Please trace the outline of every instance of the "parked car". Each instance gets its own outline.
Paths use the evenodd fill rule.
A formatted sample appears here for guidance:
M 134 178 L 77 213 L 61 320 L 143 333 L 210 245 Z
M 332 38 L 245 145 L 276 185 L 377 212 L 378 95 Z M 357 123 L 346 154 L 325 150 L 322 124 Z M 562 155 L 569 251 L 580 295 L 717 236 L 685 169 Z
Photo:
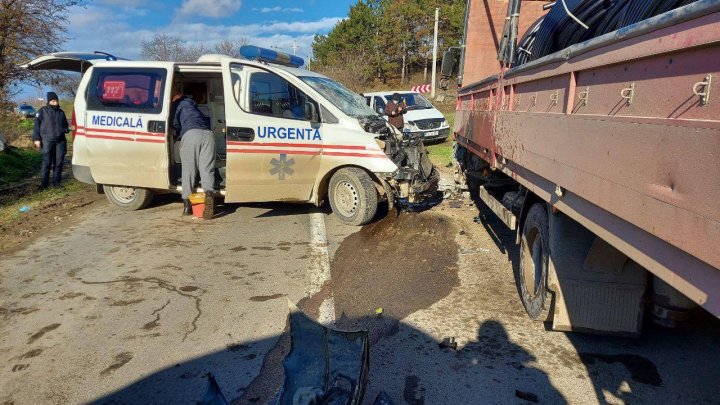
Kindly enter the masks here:
M 33 107 L 29 105 L 21 105 L 16 108 L 16 112 L 19 117 L 23 119 L 28 118 L 33 118 L 35 117 L 37 112 L 34 107 Z
M 424 142 L 441 142 L 448 138 L 450 131 L 449 125 L 443 114 L 439 111 L 423 96 L 419 92 L 397 91 L 387 91 L 385 92 L 378 92 L 364 93 L 367 104 L 377 112 L 387 118 L 384 111 L 386 103 L 390 101 L 394 93 L 399 93 L 404 102 L 406 103 L 408 111 L 404 116 L 405 125 L 404 132 L 416 133 L 420 135 Z

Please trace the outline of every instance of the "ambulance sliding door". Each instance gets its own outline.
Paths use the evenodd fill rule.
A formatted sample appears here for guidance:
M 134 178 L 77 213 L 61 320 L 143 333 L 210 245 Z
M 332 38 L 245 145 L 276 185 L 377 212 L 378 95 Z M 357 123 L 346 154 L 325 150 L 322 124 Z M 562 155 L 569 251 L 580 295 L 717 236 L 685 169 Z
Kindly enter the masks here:
M 322 146 L 322 128 L 317 119 L 317 104 L 286 79 L 272 72 L 246 65 L 223 61 L 223 74 L 226 105 L 227 147 L 226 201 L 242 202 L 275 201 L 309 201 L 320 165 Z
M 158 63 L 159 67 L 148 68 L 140 67 L 118 67 L 96 68 L 91 77 L 87 93 L 87 109 L 85 123 L 85 128 L 78 128 L 78 134 L 85 137 L 92 176 L 97 183 L 102 184 L 165 189 L 169 188 L 168 151 L 168 118 L 170 107 L 169 96 L 173 65 Z

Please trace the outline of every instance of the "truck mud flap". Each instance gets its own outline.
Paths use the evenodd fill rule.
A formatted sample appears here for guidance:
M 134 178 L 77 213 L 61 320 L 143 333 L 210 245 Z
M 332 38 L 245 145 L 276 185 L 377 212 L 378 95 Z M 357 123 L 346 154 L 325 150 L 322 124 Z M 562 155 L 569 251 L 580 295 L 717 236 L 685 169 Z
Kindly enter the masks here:
M 352 405 L 362 403 L 369 369 L 369 343 L 367 331 L 347 332 L 330 329 L 314 321 L 293 306 L 290 310 L 290 319 L 291 349 L 283 363 L 285 378 L 278 404 L 300 405 L 305 404 Z

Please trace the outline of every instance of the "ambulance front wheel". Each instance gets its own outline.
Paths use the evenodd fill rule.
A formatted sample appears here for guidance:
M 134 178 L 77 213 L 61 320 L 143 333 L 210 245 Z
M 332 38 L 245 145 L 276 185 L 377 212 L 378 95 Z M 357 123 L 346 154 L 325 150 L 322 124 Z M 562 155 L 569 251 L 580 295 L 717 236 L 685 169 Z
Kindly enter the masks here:
M 378 204 L 378 197 L 375 185 L 369 174 L 360 168 L 344 168 L 337 171 L 330 180 L 329 189 L 329 201 L 333 211 L 341 221 L 347 224 L 356 226 L 366 224 L 371 221 L 377 212 Z
M 123 186 L 115 186 L 103 185 L 104 192 L 110 202 L 124 210 L 132 211 L 141 209 L 147 206 L 151 201 L 154 193 L 148 189 Z

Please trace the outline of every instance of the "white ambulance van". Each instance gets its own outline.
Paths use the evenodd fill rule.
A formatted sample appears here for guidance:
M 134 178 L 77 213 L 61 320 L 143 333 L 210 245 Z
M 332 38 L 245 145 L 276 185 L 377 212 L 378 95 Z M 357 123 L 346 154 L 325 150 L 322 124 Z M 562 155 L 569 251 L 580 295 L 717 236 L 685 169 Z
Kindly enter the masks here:
M 375 216 L 379 202 L 387 201 L 388 205 L 421 203 L 436 193 L 439 176 L 419 138 L 401 134 L 389 126 L 384 119 L 365 104 L 364 98 L 325 76 L 300 68 L 304 62 L 301 58 L 253 46 L 245 46 L 240 50 L 245 59 L 237 59 L 221 55 L 205 55 L 194 63 L 122 60 L 105 53 L 56 53 L 40 57 L 22 66 L 32 70 L 64 70 L 82 73 L 72 115 L 73 137 L 72 169 L 76 179 L 97 186 L 113 204 L 130 211 L 146 207 L 155 192 L 181 191 L 179 144 L 174 141 L 171 112 L 171 89 L 176 85 L 192 97 L 210 118 L 217 143 L 216 184 L 227 202 L 258 202 L 273 201 L 306 202 L 319 205 L 327 198 L 335 214 L 345 223 L 359 225 L 369 222 Z

